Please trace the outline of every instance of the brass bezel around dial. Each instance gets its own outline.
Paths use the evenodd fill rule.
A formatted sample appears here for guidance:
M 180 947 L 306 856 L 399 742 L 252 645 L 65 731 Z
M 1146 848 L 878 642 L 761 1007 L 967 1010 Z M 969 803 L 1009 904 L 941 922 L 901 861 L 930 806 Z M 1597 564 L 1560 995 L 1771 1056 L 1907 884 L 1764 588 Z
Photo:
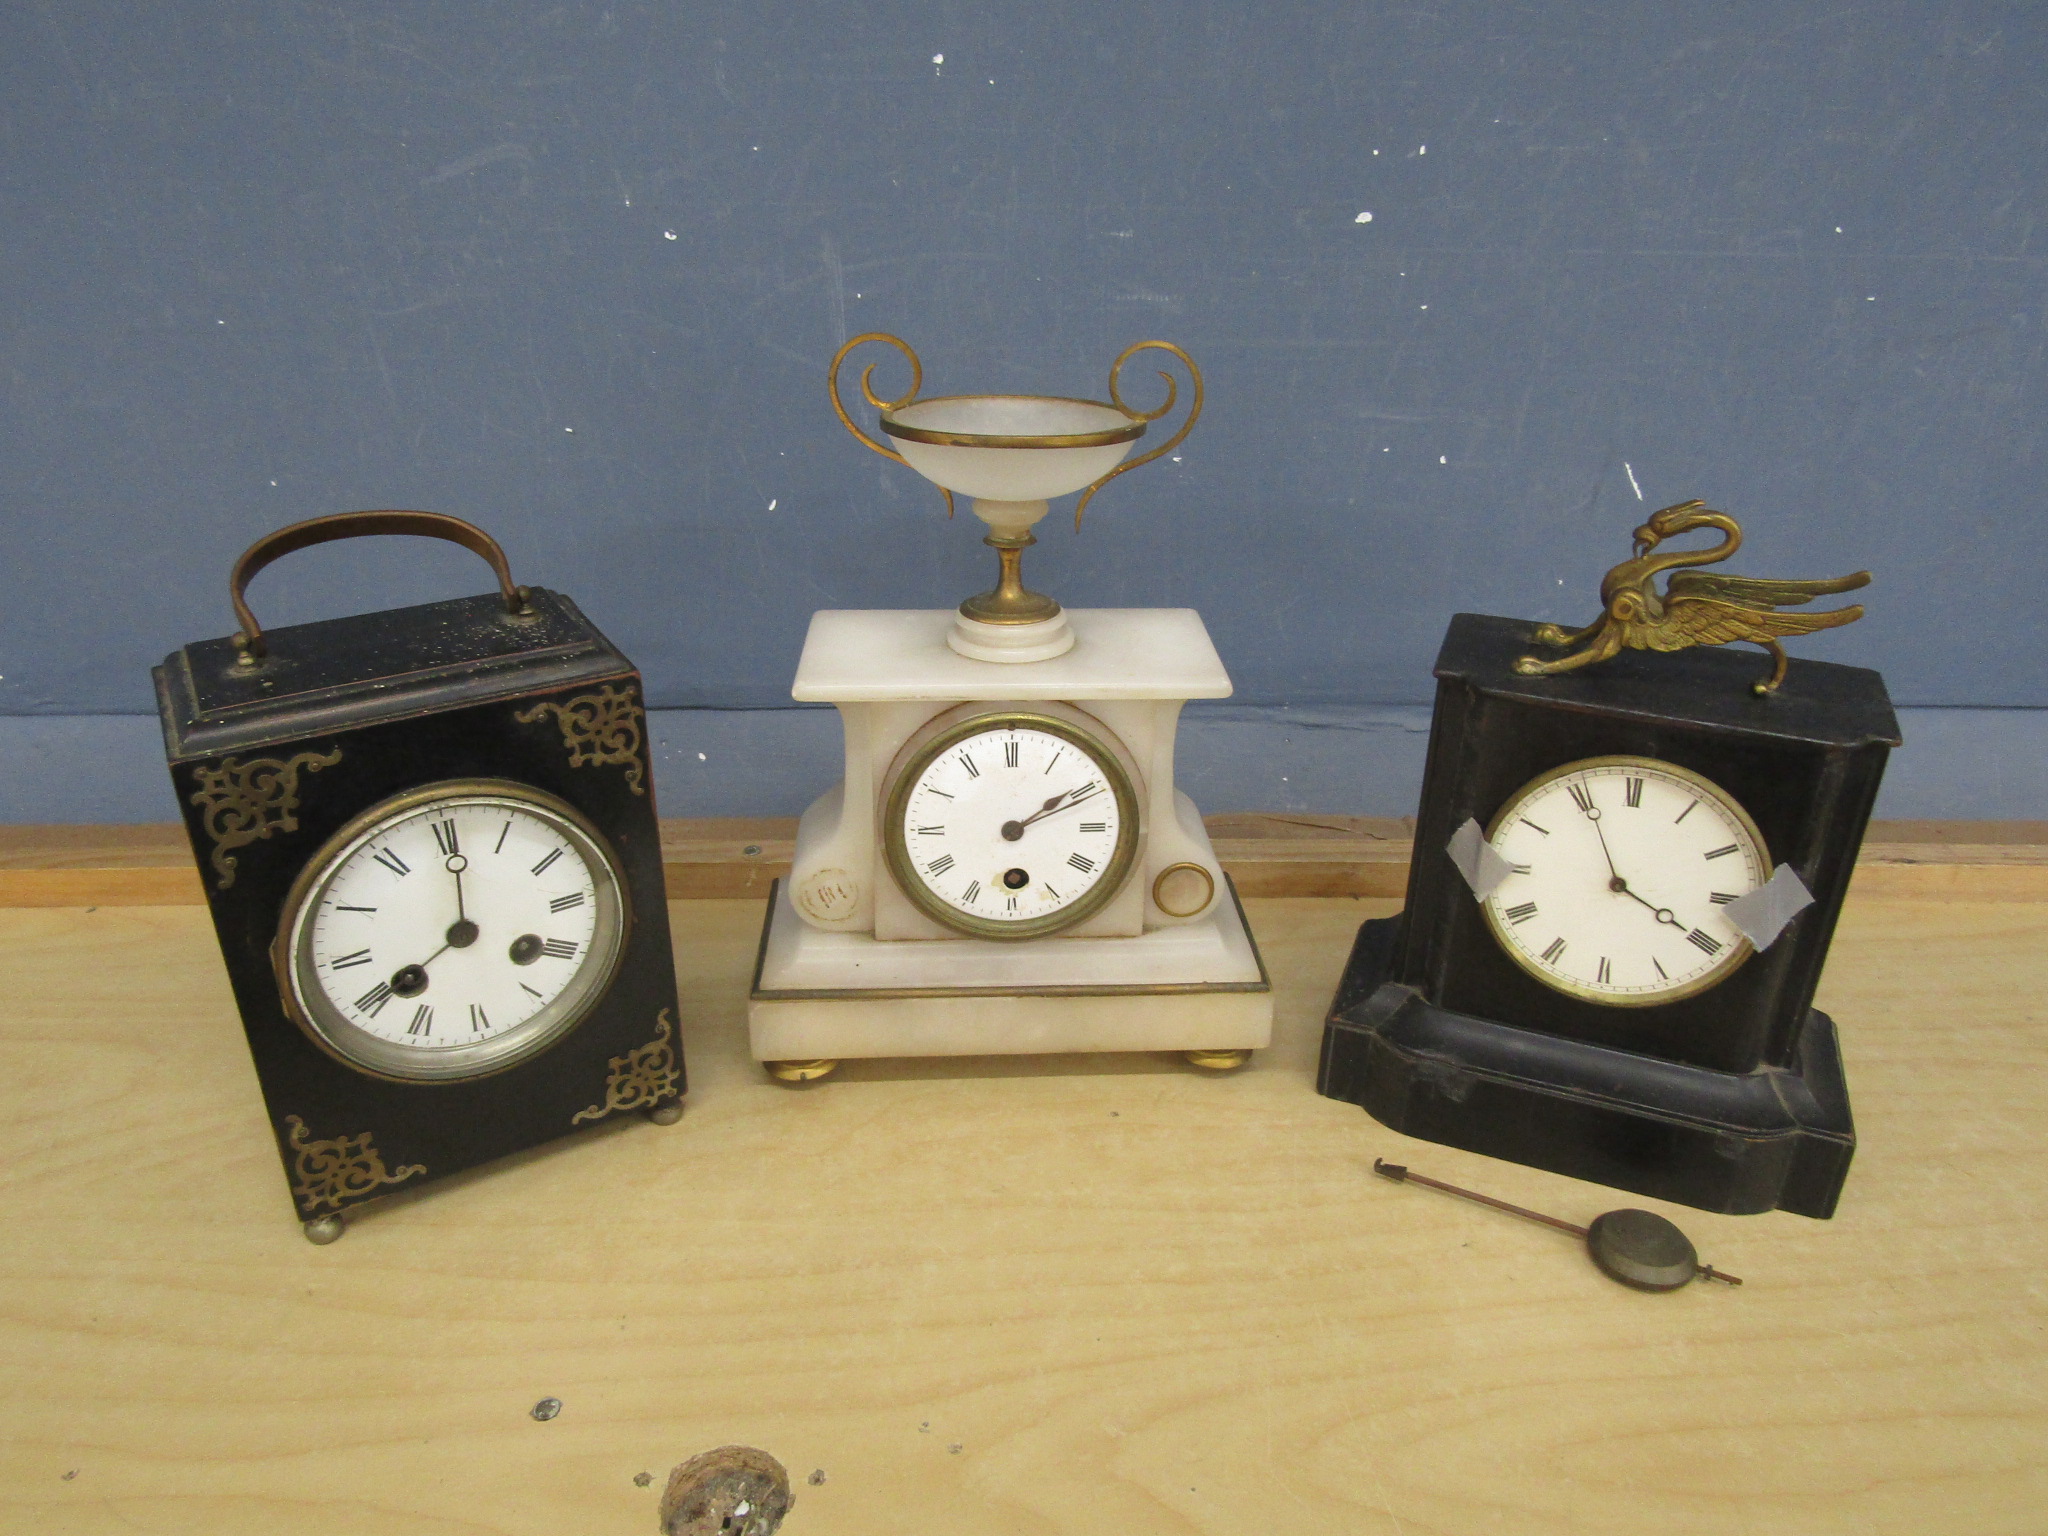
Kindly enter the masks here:
M 1118 752 L 1101 737 L 1070 720 L 1038 711 L 1005 710 L 970 716 L 939 732 L 900 765 L 889 785 L 883 816 L 883 843 L 887 865 L 901 892 L 919 911 L 951 930 L 973 937 L 1018 940 L 1048 936 L 1070 929 L 1100 912 L 1121 892 L 1136 862 L 1140 840 L 1140 798 Z M 1066 740 L 1090 759 L 1114 794 L 1119 818 L 1118 841 L 1100 879 L 1084 897 L 1050 915 L 1014 922 L 984 919 L 962 912 L 939 897 L 917 875 L 902 826 L 909 796 L 919 779 L 938 758 L 969 739 L 1016 728 L 1043 732 Z
M 470 1082 L 500 1073 L 540 1053 L 573 1031 L 608 992 L 624 956 L 632 913 L 618 861 L 598 829 L 571 805 L 540 790 L 508 780 L 464 779 L 439 782 L 399 793 L 367 808 L 338 830 L 303 867 L 286 898 L 271 952 L 274 972 L 286 1013 L 321 1051 L 360 1072 L 385 1080 L 418 1084 Z M 372 1035 L 340 1014 L 311 971 L 312 916 L 327 888 L 349 857 L 382 829 L 429 805 L 447 801 L 505 805 L 547 823 L 565 838 L 591 872 L 596 904 L 592 948 L 567 987 L 531 1018 L 476 1046 L 453 1047 L 427 1058 Z
M 1767 880 L 1772 867 L 1768 846 L 1752 818 L 1733 796 L 1702 774 L 1667 760 L 1624 754 L 1582 759 L 1562 764 L 1531 779 L 1508 796 L 1485 830 L 1489 845 L 1538 792 L 1558 780 L 1596 769 L 1635 770 L 1684 782 L 1702 798 L 1718 807 L 1754 845 L 1761 878 Z M 1752 945 L 1739 934 L 1713 966 L 1667 989 L 1644 993 L 1620 993 L 1558 975 L 1539 966 L 1509 937 L 1499 902 L 1491 895 L 1479 903 L 1487 925 L 1500 950 L 1517 966 L 1553 991 L 1603 1006 L 1633 1008 L 1660 1006 L 1696 996 L 1722 983 L 1755 953 Z

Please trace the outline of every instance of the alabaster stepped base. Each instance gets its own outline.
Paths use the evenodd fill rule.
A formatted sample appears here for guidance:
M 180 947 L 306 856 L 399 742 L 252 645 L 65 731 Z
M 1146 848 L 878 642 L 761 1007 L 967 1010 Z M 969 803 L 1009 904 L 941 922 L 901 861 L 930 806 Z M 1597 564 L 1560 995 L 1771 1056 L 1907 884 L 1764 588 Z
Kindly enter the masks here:
M 1099 939 L 1060 937 L 1021 943 L 968 939 L 922 942 L 881 942 L 866 934 L 821 932 L 800 918 L 780 883 L 770 908 L 749 1006 L 751 1052 L 760 1061 L 1118 1051 L 1211 1052 L 1263 1049 L 1271 1040 L 1273 1009 L 1269 983 L 1234 893 L 1202 921 L 1125 938 Z
M 954 653 L 975 660 L 1002 663 L 1024 663 L 1048 660 L 1063 655 L 1074 647 L 1075 635 L 1063 610 L 1044 620 L 1020 624 L 985 623 L 956 612 L 945 642 Z

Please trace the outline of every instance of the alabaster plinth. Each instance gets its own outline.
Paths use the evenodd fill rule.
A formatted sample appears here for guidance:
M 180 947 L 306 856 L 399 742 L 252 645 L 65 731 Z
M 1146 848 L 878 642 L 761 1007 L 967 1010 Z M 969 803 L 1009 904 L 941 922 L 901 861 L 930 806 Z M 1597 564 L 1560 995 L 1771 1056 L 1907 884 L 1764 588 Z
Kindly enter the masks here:
M 930 942 L 889 942 L 861 933 L 822 932 L 799 917 L 785 885 L 779 882 L 767 919 L 749 1003 L 751 1054 L 763 1061 L 1121 1051 L 1189 1052 L 1262 1049 L 1271 1042 L 1273 1014 L 1270 985 L 1239 905 L 1230 889 L 1205 919 L 1123 939 L 1055 937 L 1020 943 L 965 938 Z
M 845 725 L 845 775 L 800 818 L 790 878 L 779 886 L 768 917 L 749 1011 L 752 1052 L 759 1061 L 787 1063 L 860 1057 L 1116 1051 L 1243 1052 L 1269 1043 L 1273 1004 L 1254 945 L 1194 803 L 1173 784 L 1178 715 L 1188 699 L 1228 697 L 1232 685 L 1198 614 L 1188 609 L 1067 610 L 1073 643 L 1060 654 L 1025 665 L 994 665 L 966 657 L 950 642 L 959 618 L 946 610 L 832 610 L 815 614 L 792 691 L 797 700 L 834 703 Z M 1084 718 L 1113 743 L 1138 795 L 1142 844 L 1130 874 L 1111 901 L 1064 933 L 1026 939 L 974 938 L 943 927 L 909 901 L 886 866 L 880 817 L 892 765 L 917 733 L 946 712 L 985 705 L 992 711 L 1025 708 Z

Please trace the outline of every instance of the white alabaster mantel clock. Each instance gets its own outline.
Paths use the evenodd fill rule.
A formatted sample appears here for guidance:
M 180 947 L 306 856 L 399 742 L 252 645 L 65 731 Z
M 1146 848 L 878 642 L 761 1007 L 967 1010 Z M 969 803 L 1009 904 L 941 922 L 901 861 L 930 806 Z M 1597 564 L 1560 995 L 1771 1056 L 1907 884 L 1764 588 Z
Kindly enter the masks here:
M 814 615 L 792 691 L 797 700 L 834 703 L 845 727 L 845 776 L 802 816 L 790 878 L 772 896 L 749 1006 L 752 1053 L 783 1081 L 815 1080 L 847 1058 L 1111 1051 L 1179 1051 L 1198 1066 L 1227 1070 L 1271 1040 L 1271 991 L 1248 927 L 1192 801 L 1173 784 L 1177 718 L 1186 700 L 1228 697 L 1232 684 L 1198 614 L 1188 609 L 1069 610 L 1022 585 L 1020 559 L 1052 497 L 1083 491 L 1076 515 L 1106 480 L 1166 453 L 1189 432 L 1201 408 L 1201 375 L 1179 347 L 1151 341 L 1129 348 L 1111 369 L 1110 402 L 1010 395 L 917 398 L 923 371 L 909 346 L 876 333 L 850 341 L 832 362 L 832 400 L 843 423 L 868 446 L 921 472 L 947 494 L 968 496 L 999 558 L 998 585 L 950 610 L 825 610 Z M 1177 403 L 1170 374 L 1166 405 L 1146 414 L 1123 404 L 1120 374 L 1126 360 L 1151 348 L 1180 358 L 1194 386 L 1186 420 L 1166 444 L 1126 463 L 1132 445 Z M 888 442 L 861 433 L 839 398 L 838 369 L 855 347 L 877 340 L 897 348 L 911 364 L 912 390 L 898 400 L 875 395 L 870 365 L 859 382 Z

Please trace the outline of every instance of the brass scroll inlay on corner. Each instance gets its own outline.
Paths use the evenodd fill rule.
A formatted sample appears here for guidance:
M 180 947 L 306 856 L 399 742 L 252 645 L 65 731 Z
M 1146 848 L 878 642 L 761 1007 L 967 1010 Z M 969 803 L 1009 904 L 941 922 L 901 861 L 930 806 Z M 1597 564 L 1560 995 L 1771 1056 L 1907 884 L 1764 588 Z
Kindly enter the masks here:
M 642 728 L 643 712 L 631 688 L 615 689 L 607 684 L 597 693 L 580 695 L 565 702 L 547 701 L 514 715 L 519 723 L 532 723 L 550 714 L 556 718 L 573 767 L 597 765 L 624 765 L 628 786 L 635 795 L 645 795 Z
M 218 875 L 217 888 L 228 889 L 236 879 L 237 861 L 230 850 L 270 837 L 275 832 L 297 831 L 298 778 L 301 771 L 313 772 L 341 761 L 342 751 L 337 747 L 328 753 L 302 752 L 287 759 L 263 758 L 243 762 L 234 756 L 225 758 L 217 765 L 200 765 L 193 772 L 199 787 L 189 798 L 191 803 L 202 808 L 204 829 L 215 845 L 209 860 Z
M 604 1103 L 591 1105 L 571 1117 L 572 1125 L 601 1119 L 617 1112 L 652 1107 L 675 1095 L 678 1072 L 675 1054 L 670 1042 L 673 1028 L 667 1008 L 659 1013 L 657 1034 L 653 1040 L 621 1056 L 611 1058 Z
M 304 1122 L 294 1114 L 285 1118 L 290 1129 L 289 1141 L 295 1155 L 293 1194 L 305 1216 L 311 1217 L 325 1209 L 338 1212 L 345 1203 L 364 1198 L 382 1186 L 399 1183 L 427 1173 L 426 1165 L 416 1164 L 388 1172 L 369 1132 L 324 1140 L 310 1140 Z

